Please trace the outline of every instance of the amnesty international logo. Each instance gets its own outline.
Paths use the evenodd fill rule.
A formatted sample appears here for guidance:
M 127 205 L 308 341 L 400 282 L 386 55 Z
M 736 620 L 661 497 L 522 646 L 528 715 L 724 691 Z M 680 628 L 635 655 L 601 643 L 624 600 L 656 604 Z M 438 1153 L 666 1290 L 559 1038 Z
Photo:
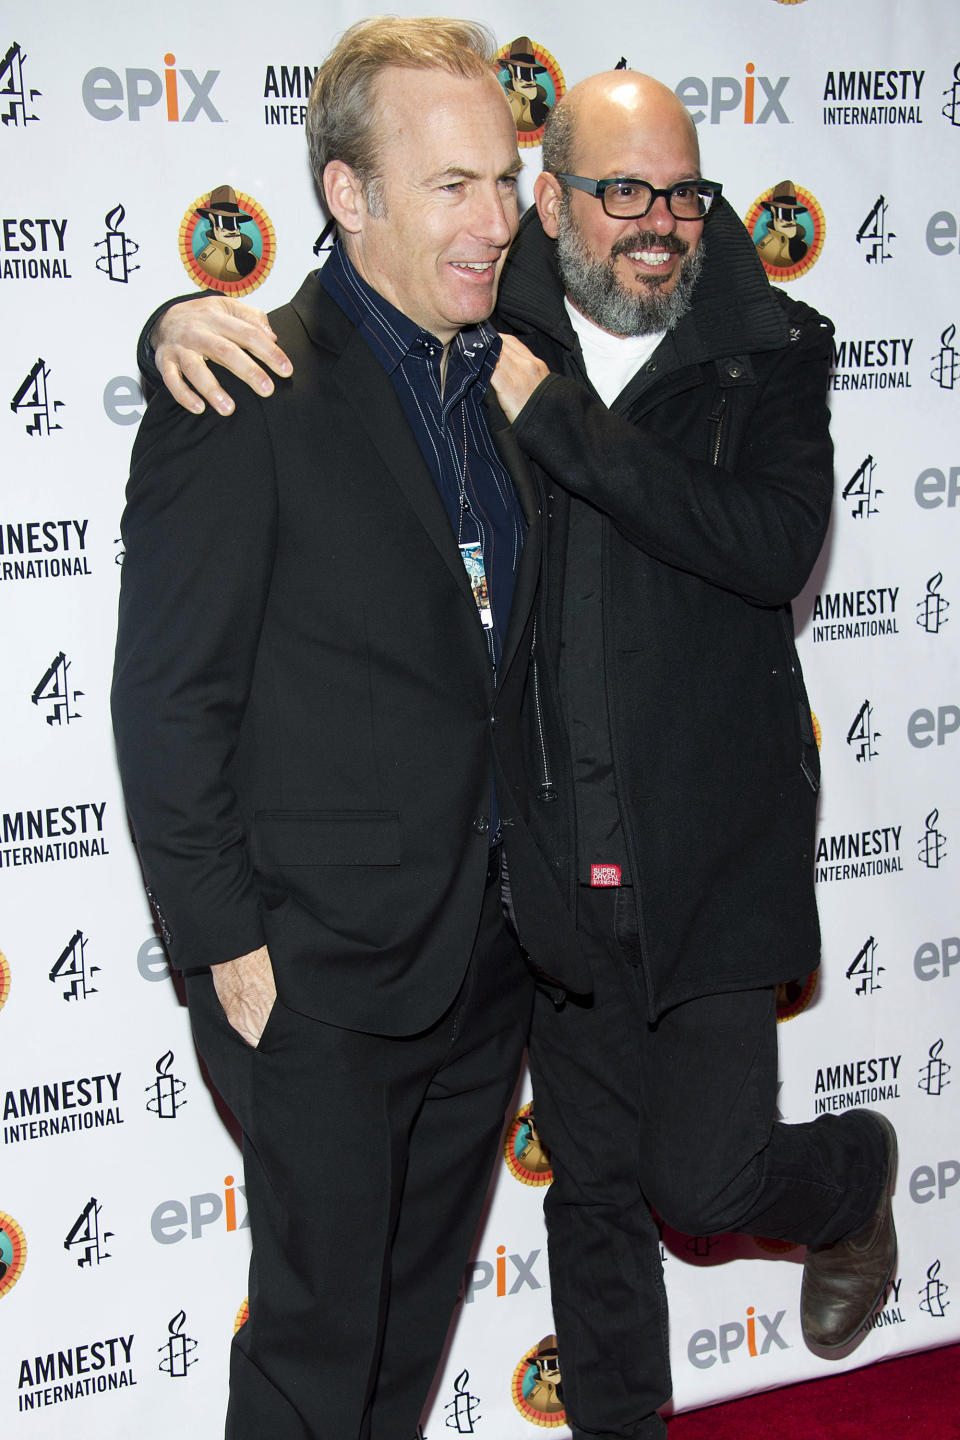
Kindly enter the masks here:
M 822 253 L 826 230 L 823 210 L 812 193 L 788 179 L 777 183 L 772 190 L 756 198 L 743 220 L 769 277 L 779 282 L 795 279 L 809 271 Z
M 562 1393 L 562 1379 L 559 1364 L 556 1335 L 548 1335 L 521 1360 L 514 1371 L 511 1390 L 514 1404 L 521 1415 L 531 1423 L 542 1428 L 557 1428 L 567 1423 Z
M 550 1184 L 553 1178 L 550 1156 L 539 1136 L 531 1102 L 524 1106 L 514 1118 L 506 1134 L 504 1145 L 504 1156 L 507 1166 L 514 1178 L 527 1185 L 537 1187 Z
M 542 139 L 544 123 L 550 111 L 564 95 L 566 87 L 563 75 L 553 54 L 526 36 L 520 36 L 499 51 L 496 57 L 497 75 L 507 97 L 514 119 L 519 147 L 539 146 Z
M 186 270 L 196 284 L 232 296 L 241 296 L 249 293 L 263 283 L 273 266 L 276 250 L 276 238 L 273 226 L 265 210 L 255 199 L 226 185 L 220 185 L 194 202 L 181 221 L 179 236 L 180 255 Z
M 0 1210 L 0 1298 L 6 1295 L 14 1286 L 22 1274 L 26 1262 L 27 1248 L 26 1240 L 23 1230 L 13 1218 Z
M 10 994 L 11 982 L 11 973 L 9 964 L 1 950 L 0 952 L 0 1010 L 2 1010 Z

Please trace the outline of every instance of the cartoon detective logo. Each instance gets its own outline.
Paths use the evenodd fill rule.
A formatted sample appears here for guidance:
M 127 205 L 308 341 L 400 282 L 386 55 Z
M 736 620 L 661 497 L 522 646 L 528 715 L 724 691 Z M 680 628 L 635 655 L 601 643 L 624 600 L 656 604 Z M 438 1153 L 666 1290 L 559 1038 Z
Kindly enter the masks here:
M 11 982 L 11 973 L 8 961 L 2 951 L 0 951 L 0 1012 L 3 1009 L 10 994 Z
M 6 1295 L 15 1285 L 24 1269 L 27 1251 L 26 1239 L 22 1229 L 13 1218 L 0 1210 L 0 1298 Z
M 816 262 L 822 251 L 825 238 L 825 219 L 819 203 L 811 193 L 788 179 L 777 183 L 769 193 L 758 197 L 743 219 L 769 277 L 777 281 L 792 280 L 806 273 Z
M 233 1333 L 236 1334 L 248 1320 L 249 1316 L 249 1304 L 248 1297 L 245 1297 L 236 1314 L 234 1322 Z
M 512 1382 L 512 1397 L 516 1408 L 527 1421 L 542 1428 L 556 1428 L 566 1424 L 566 1415 L 562 1394 L 562 1379 L 559 1365 L 556 1335 L 548 1335 L 522 1359 L 515 1369 Z
M 498 66 L 497 75 L 509 102 L 517 132 L 518 143 L 521 147 L 540 145 L 547 114 L 565 94 L 565 81 L 558 65 L 551 53 L 525 36 L 519 36 L 495 56 Z
M 553 1178 L 550 1156 L 538 1133 L 531 1103 L 524 1106 L 514 1118 L 506 1134 L 504 1145 L 504 1156 L 507 1166 L 514 1178 L 527 1185 L 537 1187 L 550 1184 Z
M 783 1023 L 796 1017 L 811 1005 L 817 993 L 819 982 L 819 971 L 815 970 L 808 975 L 795 980 L 778 983 L 776 987 L 776 1009 L 777 1023 Z
M 243 296 L 263 283 L 273 266 L 276 250 L 276 238 L 273 226 L 264 209 L 253 198 L 226 185 L 220 185 L 194 202 L 181 221 L 179 236 L 180 255 L 186 270 L 196 284 L 228 295 Z

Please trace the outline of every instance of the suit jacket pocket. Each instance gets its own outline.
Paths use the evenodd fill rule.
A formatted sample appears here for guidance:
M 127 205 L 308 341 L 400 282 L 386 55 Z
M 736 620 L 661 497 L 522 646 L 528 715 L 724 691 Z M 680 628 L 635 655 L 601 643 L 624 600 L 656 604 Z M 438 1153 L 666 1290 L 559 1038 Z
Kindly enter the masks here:
M 268 872 L 277 867 L 329 865 L 400 865 L 400 825 L 398 811 L 257 811 L 254 818 L 254 847 L 257 866 Z

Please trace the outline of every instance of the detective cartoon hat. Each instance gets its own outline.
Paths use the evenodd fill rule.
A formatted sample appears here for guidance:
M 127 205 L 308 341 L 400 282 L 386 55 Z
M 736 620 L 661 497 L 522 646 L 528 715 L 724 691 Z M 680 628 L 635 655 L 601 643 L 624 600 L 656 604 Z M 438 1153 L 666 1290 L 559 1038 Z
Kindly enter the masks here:
M 769 198 L 761 202 L 763 207 L 769 210 L 778 209 L 786 210 L 795 213 L 800 212 L 807 213 L 809 208 L 797 200 L 796 190 L 792 181 L 784 180 L 775 186 Z
M 235 189 L 228 185 L 221 185 L 211 191 L 207 206 L 197 208 L 197 213 L 204 218 L 209 219 L 214 216 L 228 217 L 240 222 L 253 220 L 251 216 L 242 211 L 238 205 Z
M 521 36 L 512 41 L 509 54 L 501 63 L 514 70 L 522 66 L 532 69 L 534 73 L 546 73 L 546 67 L 538 62 L 533 52 L 532 42 L 528 36 Z

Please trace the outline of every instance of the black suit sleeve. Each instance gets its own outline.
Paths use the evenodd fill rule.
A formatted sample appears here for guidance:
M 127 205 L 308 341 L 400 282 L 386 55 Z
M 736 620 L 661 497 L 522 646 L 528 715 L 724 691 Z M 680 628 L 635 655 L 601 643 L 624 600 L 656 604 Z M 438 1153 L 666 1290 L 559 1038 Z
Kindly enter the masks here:
M 255 397 L 244 397 L 228 422 L 208 410 L 200 418 L 186 414 L 164 392 L 150 402 L 135 445 L 122 529 L 125 548 L 112 702 L 120 772 L 146 881 L 161 919 L 171 959 L 180 969 L 227 961 L 265 943 L 244 824 L 230 778 L 256 658 L 271 572 L 276 530 L 276 489 L 272 446 Z

